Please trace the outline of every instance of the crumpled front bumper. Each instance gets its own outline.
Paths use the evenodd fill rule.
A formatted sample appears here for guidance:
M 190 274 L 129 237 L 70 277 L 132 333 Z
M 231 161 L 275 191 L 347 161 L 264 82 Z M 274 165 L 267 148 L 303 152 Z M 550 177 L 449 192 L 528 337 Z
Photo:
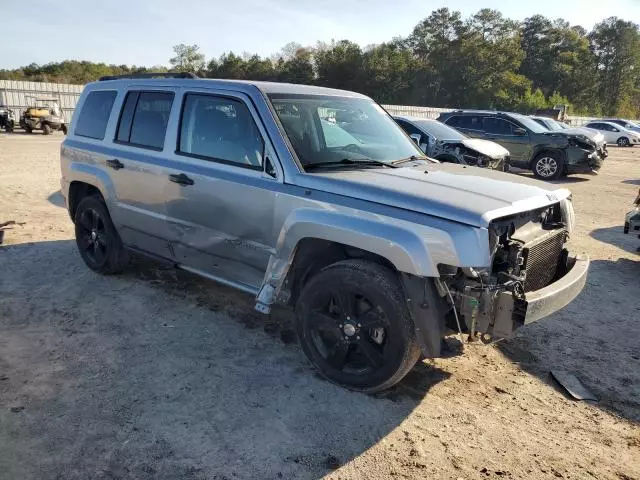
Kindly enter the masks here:
M 554 282 L 543 288 L 535 291 L 526 292 L 523 298 L 517 298 L 512 292 L 501 292 L 492 297 L 490 301 L 481 298 L 482 310 L 477 312 L 477 325 L 476 332 L 487 335 L 493 340 L 510 337 L 519 327 L 539 320 L 563 308 L 578 296 L 586 282 L 590 261 L 587 256 L 567 257 L 567 270 L 565 274 Z
M 590 152 L 581 149 L 575 148 L 567 154 L 567 173 L 589 173 L 598 171 L 602 166 L 605 157 L 602 156 L 597 150 Z

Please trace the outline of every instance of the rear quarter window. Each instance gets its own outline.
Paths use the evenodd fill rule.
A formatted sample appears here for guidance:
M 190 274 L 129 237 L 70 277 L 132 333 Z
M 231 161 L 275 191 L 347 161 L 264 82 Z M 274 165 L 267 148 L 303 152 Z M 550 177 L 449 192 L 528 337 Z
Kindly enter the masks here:
M 88 94 L 84 102 L 77 121 L 74 131 L 75 135 L 102 140 L 104 138 L 111 111 L 116 97 L 116 91 L 93 91 Z

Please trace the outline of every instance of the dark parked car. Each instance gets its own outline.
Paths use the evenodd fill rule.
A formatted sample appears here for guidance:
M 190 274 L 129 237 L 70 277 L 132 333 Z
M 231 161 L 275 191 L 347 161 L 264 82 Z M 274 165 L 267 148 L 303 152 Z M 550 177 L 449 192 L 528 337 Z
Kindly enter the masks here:
M 590 173 L 601 168 L 603 160 L 593 142 L 589 142 L 581 135 L 566 135 L 550 131 L 529 117 L 520 114 L 491 111 L 459 110 L 441 114 L 438 120 L 455 128 L 472 137 L 491 140 L 508 149 L 511 154 L 510 165 L 531 170 L 539 179 L 552 180 L 571 173 Z
M 496 170 L 509 171 L 509 151 L 500 145 L 491 141 L 471 138 L 452 128 L 436 120 L 404 116 L 402 117 L 394 117 L 395 121 L 402 127 L 429 157 L 445 162 L 489 168 Z
M 558 133 L 568 135 L 579 135 L 584 137 L 583 139 L 588 142 L 592 142 L 596 147 L 601 158 L 603 159 L 607 158 L 608 154 L 607 145 L 605 137 L 600 131 L 591 128 L 581 127 L 571 127 L 564 123 L 548 117 L 536 116 L 531 116 L 531 118 L 549 130 Z

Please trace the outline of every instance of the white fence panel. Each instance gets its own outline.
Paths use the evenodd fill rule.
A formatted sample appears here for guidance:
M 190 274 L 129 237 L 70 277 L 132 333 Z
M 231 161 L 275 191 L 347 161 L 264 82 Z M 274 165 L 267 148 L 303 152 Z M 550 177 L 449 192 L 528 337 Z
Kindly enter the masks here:
M 84 86 L 82 85 L 62 84 L 42 82 L 30 82 L 22 81 L 0 80 L 0 104 L 5 105 L 15 111 L 16 117 L 19 117 L 26 108 L 33 105 L 34 98 L 41 97 L 52 97 L 58 99 L 66 122 L 70 123 L 73 111 Z

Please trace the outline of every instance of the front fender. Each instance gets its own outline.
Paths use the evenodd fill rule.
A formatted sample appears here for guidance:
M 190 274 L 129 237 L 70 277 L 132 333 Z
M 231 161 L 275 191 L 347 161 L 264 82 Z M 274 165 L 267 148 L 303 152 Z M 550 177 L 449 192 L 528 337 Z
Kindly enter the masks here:
M 474 255 L 466 256 L 465 250 L 470 250 L 474 253 L 488 251 L 488 244 L 483 246 L 476 233 L 472 232 L 469 227 L 450 225 L 456 239 L 452 238 L 451 232 L 445 229 L 366 212 L 329 209 L 302 208 L 292 211 L 287 217 L 279 234 L 275 252 L 270 258 L 258 299 L 258 307 L 271 305 L 279 295 L 295 256 L 296 248 L 301 240 L 311 238 L 329 241 L 362 249 L 385 258 L 400 272 L 419 277 L 439 277 L 438 264 L 442 263 L 452 265 L 480 265 L 489 260 Z M 467 249 L 472 245 L 480 247 Z
M 301 209 L 293 212 L 287 219 L 278 237 L 277 256 L 291 256 L 300 240 L 307 238 L 314 238 L 331 241 L 363 249 L 381 256 L 390 261 L 397 270 L 420 276 L 437 276 L 437 266 L 433 262 L 421 238 L 415 232 L 400 226 L 339 212 L 325 210 Z M 441 235 L 444 233 L 434 230 L 433 234 Z

